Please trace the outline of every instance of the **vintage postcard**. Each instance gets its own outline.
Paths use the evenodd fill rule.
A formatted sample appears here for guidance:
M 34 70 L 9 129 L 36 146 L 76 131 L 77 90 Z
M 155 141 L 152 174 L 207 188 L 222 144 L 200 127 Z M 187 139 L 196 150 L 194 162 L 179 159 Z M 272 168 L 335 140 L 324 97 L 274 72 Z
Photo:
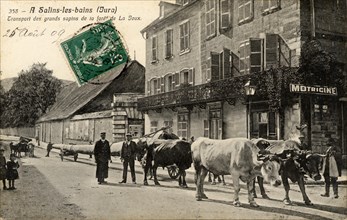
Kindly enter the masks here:
M 347 0 L 69 0 L 1 0 L 0 72 L 0 219 L 196 219 L 347 219 L 347 76 L 346 72 Z

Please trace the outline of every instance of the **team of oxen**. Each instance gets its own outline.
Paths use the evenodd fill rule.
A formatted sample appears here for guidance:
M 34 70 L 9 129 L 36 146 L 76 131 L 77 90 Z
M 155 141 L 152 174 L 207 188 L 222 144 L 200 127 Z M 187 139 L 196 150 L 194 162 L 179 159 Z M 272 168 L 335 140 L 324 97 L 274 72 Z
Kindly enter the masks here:
M 159 185 L 156 171 L 158 167 L 166 167 L 175 164 L 179 170 L 179 185 L 183 187 L 187 187 L 185 179 L 186 174 L 185 170 L 189 168 L 193 162 L 195 170 L 196 196 L 196 200 L 208 199 L 204 191 L 204 182 L 206 175 L 210 172 L 216 175 L 231 175 L 233 181 L 234 193 L 234 200 L 233 205 L 238 206 L 242 205 L 239 200 L 240 180 L 247 184 L 248 198 L 250 205 L 254 207 L 258 206 L 254 200 L 255 195 L 255 179 L 257 178 L 262 196 L 268 198 L 264 190 L 263 181 L 264 180 L 274 186 L 278 186 L 283 182 L 285 193 L 284 204 L 292 204 L 289 195 L 289 179 L 293 182 L 297 182 L 301 191 L 304 201 L 306 205 L 313 205 L 305 191 L 305 174 L 316 181 L 321 179 L 319 171 L 319 164 L 321 159 L 321 155 L 300 149 L 300 143 L 294 140 L 280 141 L 273 141 L 262 139 L 257 139 L 251 140 L 244 138 L 234 138 L 222 140 L 217 140 L 200 137 L 195 140 L 192 144 L 186 141 L 175 138 L 155 143 L 152 138 L 145 137 L 138 140 L 138 146 L 139 152 L 138 157 L 144 169 L 144 185 L 148 185 L 147 178 L 149 171 L 153 170 L 154 181 L 155 185 Z

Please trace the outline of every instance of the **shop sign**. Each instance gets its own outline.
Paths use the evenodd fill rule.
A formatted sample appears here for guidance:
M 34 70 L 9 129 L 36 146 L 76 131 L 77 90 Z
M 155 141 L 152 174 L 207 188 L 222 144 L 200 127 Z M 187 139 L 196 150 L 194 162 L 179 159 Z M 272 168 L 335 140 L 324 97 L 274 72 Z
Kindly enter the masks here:
M 296 93 L 315 94 L 324 95 L 328 95 L 337 96 L 337 87 L 318 86 L 317 85 L 313 86 L 309 86 L 297 84 L 290 84 L 290 92 Z

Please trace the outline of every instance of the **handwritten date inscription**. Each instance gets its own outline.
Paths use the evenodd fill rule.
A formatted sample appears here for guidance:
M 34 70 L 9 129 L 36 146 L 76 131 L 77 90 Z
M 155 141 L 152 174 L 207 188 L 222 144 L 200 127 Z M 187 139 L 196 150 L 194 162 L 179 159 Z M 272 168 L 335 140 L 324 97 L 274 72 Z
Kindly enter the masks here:
M 29 38 L 32 37 L 34 38 L 46 36 L 53 37 L 54 39 L 53 43 L 60 39 L 61 36 L 65 33 L 65 29 L 55 30 L 48 31 L 46 28 L 42 29 L 30 29 L 25 27 L 23 28 L 15 27 L 17 28 L 11 29 L 7 29 L 6 32 L 2 37 L 14 38 L 15 37 L 25 38 L 25 37 Z

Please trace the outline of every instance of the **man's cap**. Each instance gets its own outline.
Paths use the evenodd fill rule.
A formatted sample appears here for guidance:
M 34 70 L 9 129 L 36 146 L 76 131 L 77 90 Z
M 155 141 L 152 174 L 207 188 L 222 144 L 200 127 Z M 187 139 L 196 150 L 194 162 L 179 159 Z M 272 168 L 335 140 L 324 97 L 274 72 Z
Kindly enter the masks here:
M 128 136 L 132 137 L 132 134 L 131 133 L 127 133 L 126 136 Z
M 99 134 L 106 134 L 106 132 L 102 132 Z

